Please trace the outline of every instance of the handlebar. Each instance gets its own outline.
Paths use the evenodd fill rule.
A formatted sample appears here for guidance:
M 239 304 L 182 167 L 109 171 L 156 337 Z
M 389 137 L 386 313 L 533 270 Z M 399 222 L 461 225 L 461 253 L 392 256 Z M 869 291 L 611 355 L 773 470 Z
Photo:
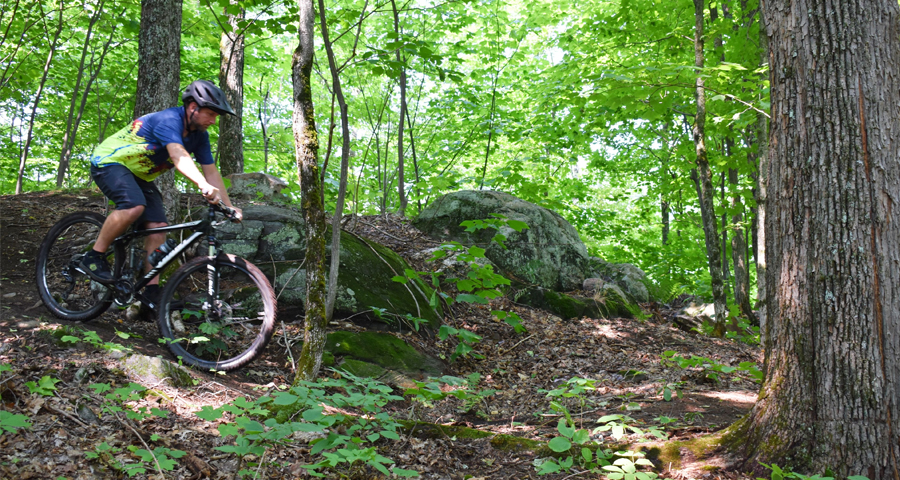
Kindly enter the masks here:
M 213 210 L 223 214 L 229 220 L 236 223 L 241 221 L 241 218 L 238 217 L 237 211 L 225 205 L 220 201 L 216 203 L 209 203 L 210 208 Z

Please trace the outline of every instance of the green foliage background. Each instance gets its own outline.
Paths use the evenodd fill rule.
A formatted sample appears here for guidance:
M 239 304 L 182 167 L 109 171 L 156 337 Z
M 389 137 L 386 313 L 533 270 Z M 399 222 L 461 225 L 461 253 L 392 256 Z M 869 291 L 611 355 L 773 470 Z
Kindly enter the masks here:
M 390 1 L 335 0 L 326 2 L 326 15 L 348 103 L 352 138 L 347 211 L 363 214 L 397 211 L 397 130 L 400 105 L 398 80 L 402 68 L 408 73 L 409 116 L 405 138 L 406 179 L 412 216 L 442 193 L 469 188 L 498 189 L 558 211 L 578 229 L 590 252 L 611 262 L 633 262 L 675 292 L 708 294 L 708 273 L 696 191 L 689 175 L 695 160 L 690 128 L 694 113 L 694 12 L 688 0 L 596 0 L 576 1 L 424 0 L 397 3 L 401 27 L 395 31 Z M 101 11 L 87 46 L 86 76 L 108 40 L 109 52 L 88 95 L 64 188 L 87 187 L 90 152 L 99 141 L 131 120 L 134 99 L 140 7 L 138 0 L 63 0 L 58 4 L 17 0 L 0 18 L 0 194 L 13 193 L 28 126 L 60 6 L 66 21 L 35 116 L 33 138 L 25 170 L 25 191 L 54 189 L 56 169 L 91 17 Z M 183 5 L 181 85 L 198 78 L 218 79 L 220 37 L 228 25 L 224 15 L 245 8 L 246 62 L 244 74 L 245 171 L 264 171 L 297 183 L 291 128 L 290 57 L 297 44 L 296 3 L 276 1 L 186 0 Z M 746 228 L 753 217 L 756 154 L 755 122 L 768 107 L 767 66 L 761 62 L 758 0 L 707 5 L 704 77 L 709 91 L 707 134 L 716 191 L 716 213 L 725 216 L 729 232 L 733 197 L 739 197 Z M 322 42 L 318 35 L 314 92 L 326 188 L 326 207 L 333 210 L 339 177 L 340 129 Z M 662 244 L 661 202 L 671 205 L 669 243 Z M 265 159 L 260 117 L 268 117 L 269 151 Z M 737 172 L 737 184 L 726 181 L 729 168 Z

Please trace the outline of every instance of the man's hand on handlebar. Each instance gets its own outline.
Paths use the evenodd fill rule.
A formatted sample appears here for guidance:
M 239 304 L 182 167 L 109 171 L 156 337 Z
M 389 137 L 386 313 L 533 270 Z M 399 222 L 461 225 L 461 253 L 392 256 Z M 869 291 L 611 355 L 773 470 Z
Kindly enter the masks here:
M 234 213 L 231 218 L 233 221 L 237 222 L 241 222 L 243 217 L 242 211 L 240 208 L 232 206 L 231 208 L 234 212 Z
M 218 204 L 220 201 L 219 189 L 215 187 L 208 183 L 198 185 L 203 196 L 207 201 L 214 204 Z

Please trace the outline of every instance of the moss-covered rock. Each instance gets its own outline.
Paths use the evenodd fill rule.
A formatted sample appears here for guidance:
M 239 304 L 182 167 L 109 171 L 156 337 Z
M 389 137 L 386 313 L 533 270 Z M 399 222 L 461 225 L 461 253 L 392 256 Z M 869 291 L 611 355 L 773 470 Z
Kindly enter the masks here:
M 660 287 L 647 277 L 641 269 L 631 264 L 624 263 L 620 264 L 609 263 L 599 257 L 590 257 L 588 276 L 600 278 L 618 285 L 631 301 L 642 303 L 652 301 L 660 301 L 664 296 Z
M 600 295 L 596 295 L 592 298 L 567 294 L 540 288 L 533 288 L 522 291 L 516 296 L 515 301 L 551 312 L 563 318 L 564 320 L 583 317 L 602 318 L 616 317 L 621 318 L 633 318 L 639 314 L 640 308 L 624 299 L 621 293 L 616 293 L 617 289 L 613 286 Z
M 336 331 L 328 334 L 325 349 L 333 355 L 345 357 L 342 367 L 349 365 L 348 371 L 356 375 L 360 375 L 349 368 L 363 367 L 351 360 L 363 361 L 385 369 L 403 373 L 414 377 L 423 378 L 429 376 L 441 376 L 444 366 L 441 361 L 420 353 L 401 339 L 389 334 L 369 331 L 363 332 Z
M 129 356 L 123 361 L 122 366 L 123 370 L 128 377 L 135 381 L 147 384 L 154 385 L 165 383 L 171 386 L 178 387 L 193 386 L 193 379 L 189 373 L 181 367 L 159 357 L 151 357 L 138 354 L 134 354 Z
M 561 216 L 555 212 L 505 193 L 479 190 L 453 192 L 435 200 L 413 221 L 414 225 L 428 235 L 442 241 L 458 241 L 464 244 L 481 244 L 487 248 L 485 256 L 493 262 L 504 275 L 525 284 L 531 284 L 558 291 L 565 291 L 580 288 L 585 277 L 588 259 L 587 251 L 576 230 Z M 491 219 L 493 214 L 501 214 L 512 220 L 525 222 L 530 227 L 519 233 L 507 227 L 500 230 L 507 238 L 507 250 L 490 241 L 496 232 L 491 229 L 469 232 L 459 225 L 464 221 Z
M 387 373 L 387 370 L 377 365 L 371 363 L 358 360 L 351 358 L 347 358 L 340 364 L 340 369 L 344 370 L 355 376 L 373 378 L 377 379 L 383 376 Z
M 424 319 L 431 328 L 440 328 L 442 312 L 431 308 L 429 301 L 433 290 L 422 281 L 410 281 L 406 285 L 391 280 L 411 267 L 399 255 L 381 245 L 342 231 L 340 265 L 337 298 L 335 308 L 337 317 L 371 311 L 374 306 L 389 313 L 381 318 L 398 323 L 408 315 Z M 224 251 L 245 257 L 261 269 L 269 278 L 278 296 L 279 315 L 286 318 L 300 316 L 304 309 L 306 290 L 305 270 L 303 266 L 306 244 L 305 223 L 300 215 L 286 207 L 272 206 L 250 206 L 243 210 L 245 220 L 240 224 L 225 224 L 217 231 Z M 330 229 L 325 238 L 331 239 Z M 327 253 L 332 248 L 327 244 Z

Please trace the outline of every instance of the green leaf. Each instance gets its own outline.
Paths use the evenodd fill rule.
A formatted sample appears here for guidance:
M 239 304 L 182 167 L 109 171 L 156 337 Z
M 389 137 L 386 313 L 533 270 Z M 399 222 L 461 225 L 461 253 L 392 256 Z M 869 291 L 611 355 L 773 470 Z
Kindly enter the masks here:
M 558 422 L 557 430 L 563 435 L 568 438 L 572 438 L 575 432 L 574 427 L 570 426 L 566 418 L 560 418 Z
M 516 220 L 508 220 L 507 224 L 511 228 L 517 232 L 520 232 L 524 230 L 529 228 L 528 224 L 524 222 Z
M 461 294 L 456 297 L 456 301 L 462 303 L 468 303 L 487 304 L 490 302 L 484 297 L 479 295 L 469 294 Z
M 571 448 L 572 444 L 567 438 L 563 437 L 555 437 L 548 443 L 548 447 L 555 452 L 559 453 L 567 451 Z

